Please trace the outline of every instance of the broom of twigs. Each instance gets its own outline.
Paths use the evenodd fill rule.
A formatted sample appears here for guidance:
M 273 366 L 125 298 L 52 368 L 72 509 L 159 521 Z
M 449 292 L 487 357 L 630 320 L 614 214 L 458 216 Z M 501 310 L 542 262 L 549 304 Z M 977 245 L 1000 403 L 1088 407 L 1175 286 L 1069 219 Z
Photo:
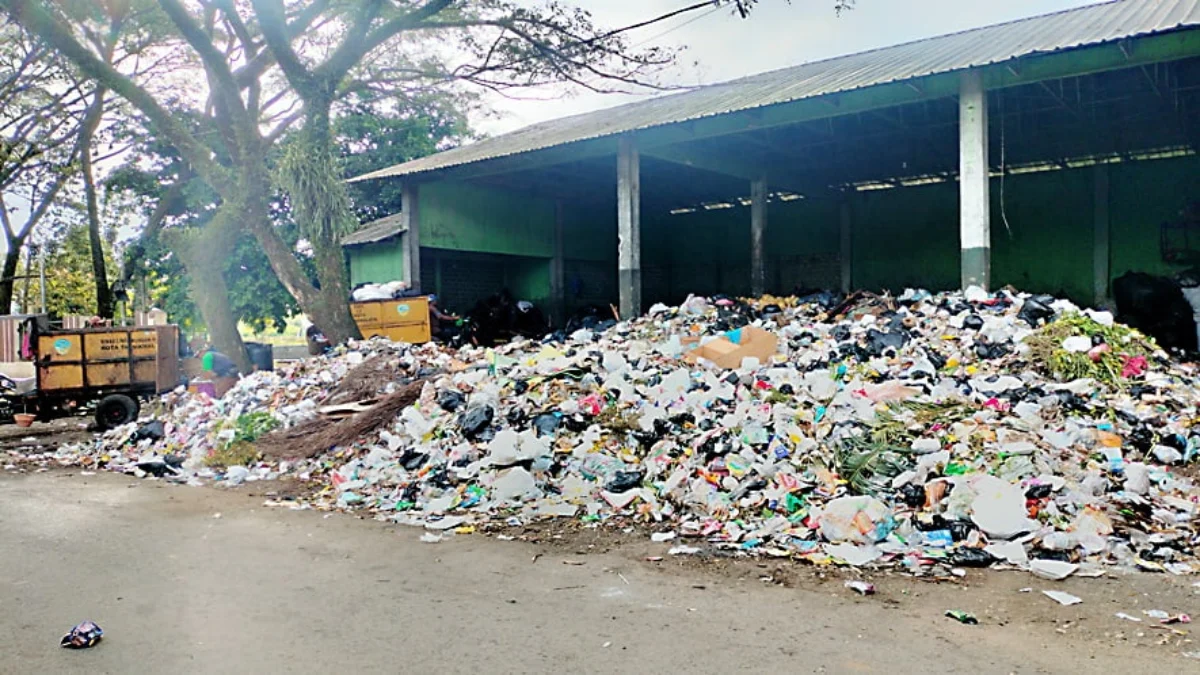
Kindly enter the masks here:
M 314 458 L 336 447 L 349 445 L 363 437 L 376 432 L 394 421 L 404 408 L 414 404 L 418 400 L 426 380 L 417 380 L 386 396 L 370 408 L 353 416 L 336 422 L 326 417 L 319 417 L 286 429 L 275 431 L 259 439 L 255 444 L 264 458 L 283 459 Z

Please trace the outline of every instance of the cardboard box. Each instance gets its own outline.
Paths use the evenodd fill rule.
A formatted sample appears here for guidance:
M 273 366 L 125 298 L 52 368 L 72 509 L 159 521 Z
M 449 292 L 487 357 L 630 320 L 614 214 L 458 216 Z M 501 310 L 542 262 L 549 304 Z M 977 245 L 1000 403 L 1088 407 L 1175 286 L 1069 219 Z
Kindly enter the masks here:
M 685 356 L 686 361 L 693 363 L 702 358 L 711 362 L 724 369 L 735 369 L 740 368 L 745 358 L 755 358 L 762 364 L 767 364 L 777 352 L 778 342 L 777 336 L 770 332 L 756 327 L 748 326 L 725 334 L 719 338 L 708 342 L 688 352 Z

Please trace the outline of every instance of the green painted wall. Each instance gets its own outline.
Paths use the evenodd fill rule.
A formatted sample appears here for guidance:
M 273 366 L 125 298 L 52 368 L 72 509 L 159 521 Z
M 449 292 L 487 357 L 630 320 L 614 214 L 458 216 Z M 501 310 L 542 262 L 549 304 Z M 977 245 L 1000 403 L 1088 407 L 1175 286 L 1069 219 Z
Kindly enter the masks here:
M 1143 271 L 1155 274 L 1170 274 L 1181 269 L 1162 262 L 1159 244 L 1159 227 L 1162 223 L 1178 220 L 1180 212 L 1188 202 L 1200 200 L 1200 157 L 1194 156 L 1128 164 L 1110 165 L 1110 221 L 1111 251 L 1110 262 L 1113 279 L 1129 271 Z
M 401 279 L 403 275 L 403 268 L 400 237 L 391 240 L 369 245 L 352 247 L 345 249 L 349 265 L 352 286 L 364 283 L 382 283 Z
M 994 287 L 1010 285 L 1025 291 L 1051 293 L 1083 303 L 1092 302 L 1094 191 L 1094 167 L 1020 175 L 992 181 L 992 277 Z M 943 184 L 859 193 L 855 207 L 854 285 L 865 288 L 899 290 L 907 286 L 921 285 L 936 290 L 958 287 L 958 183 Z M 1110 164 L 1110 279 L 1132 270 L 1166 275 L 1177 269 L 1161 261 L 1158 224 L 1175 218 L 1188 201 L 1196 199 L 1200 188 L 1200 157 Z
M 564 257 L 569 260 L 610 261 L 615 265 L 617 253 L 617 216 L 615 203 L 599 208 L 568 203 L 564 207 L 563 229 L 564 241 Z
M 992 278 L 994 287 L 1010 285 L 1025 291 L 1054 293 L 1087 302 L 1091 297 L 1093 190 L 1092 169 L 1007 176 L 1002 189 L 999 178 L 992 181 Z M 955 289 L 960 285 L 959 250 L 959 202 L 957 181 L 936 184 L 862 192 L 855 196 L 853 282 L 854 287 L 900 291 L 907 287 L 923 287 L 933 290 Z
M 511 264 L 507 270 L 508 285 L 510 290 L 516 298 L 533 302 L 548 310 L 548 302 L 550 298 L 550 272 L 548 260 L 537 258 L 525 258 Z
M 958 203 L 956 185 L 927 185 L 907 188 L 861 192 L 853 197 L 853 286 L 857 288 L 876 289 L 918 286 L 933 289 L 955 288 L 959 284 Z
M 1005 178 L 1003 191 L 999 179 L 992 179 L 991 239 L 992 243 L 992 279 L 994 288 L 1010 285 L 1020 290 L 1071 298 L 1077 302 L 1090 304 L 1093 299 L 1094 197 L 1094 168 L 1019 175 Z
M 505 191 L 479 187 L 461 183 L 444 182 L 421 185 L 419 193 L 421 238 L 422 247 L 450 249 L 475 252 L 548 257 L 553 256 L 553 230 L 555 214 L 553 201 Z
M 655 215 L 644 219 L 642 235 L 643 294 L 648 304 L 658 301 L 677 303 L 689 294 L 745 294 L 749 292 L 750 208 L 742 206 L 677 215 Z M 837 282 L 837 258 L 839 242 L 837 203 L 797 200 L 789 202 L 775 202 L 770 205 L 765 243 L 767 259 L 767 287 L 769 292 L 789 292 L 797 287 L 826 286 Z

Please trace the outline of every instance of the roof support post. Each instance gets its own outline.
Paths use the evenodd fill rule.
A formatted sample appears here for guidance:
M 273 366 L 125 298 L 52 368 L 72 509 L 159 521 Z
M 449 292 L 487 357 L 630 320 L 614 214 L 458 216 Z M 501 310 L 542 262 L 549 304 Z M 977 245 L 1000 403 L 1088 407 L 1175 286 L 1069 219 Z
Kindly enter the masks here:
M 401 214 L 404 230 L 401 238 L 403 273 L 403 280 L 415 291 L 421 291 L 419 206 L 419 185 L 412 181 L 404 181 L 401 186 Z
M 563 230 L 564 224 L 564 205 L 561 199 L 555 201 L 555 213 L 553 249 L 553 256 L 550 261 L 550 281 L 551 315 L 556 327 L 564 325 L 566 312 L 565 301 L 565 270 Z
M 626 135 L 618 138 L 617 174 L 618 258 L 618 272 L 620 315 L 624 321 L 638 317 L 642 311 L 640 248 L 640 168 L 639 153 L 632 136 Z
M 960 173 L 960 217 L 961 287 L 978 286 L 987 289 L 990 283 L 990 202 L 987 93 L 979 70 L 970 70 L 961 74 L 959 103 L 960 111 Z
M 1109 168 L 1107 164 L 1096 164 L 1094 168 L 1094 247 L 1093 272 L 1094 304 L 1098 307 L 1104 306 L 1108 300 L 1110 277 L 1110 211 Z
M 842 293 L 849 295 L 853 285 L 853 246 L 852 235 L 853 231 L 852 208 L 850 200 L 854 192 L 847 192 L 840 206 L 840 245 L 839 249 L 840 271 L 840 285 Z
M 764 249 L 764 238 L 767 221 L 768 195 L 767 183 L 765 177 L 751 181 L 751 296 L 760 297 L 766 293 L 766 261 Z

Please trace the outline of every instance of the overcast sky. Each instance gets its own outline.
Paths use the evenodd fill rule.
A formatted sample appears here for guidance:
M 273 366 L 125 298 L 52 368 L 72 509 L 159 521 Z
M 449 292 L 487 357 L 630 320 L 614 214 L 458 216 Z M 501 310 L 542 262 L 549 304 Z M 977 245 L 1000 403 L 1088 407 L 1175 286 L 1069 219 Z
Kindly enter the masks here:
M 742 21 L 727 10 L 702 10 L 637 32 L 632 42 L 687 47 L 677 66 L 660 78 L 670 84 L 710 84 L 774 69 L 953 32 L 1091 4 L 1098 0 L 858 0 L 856 9 L 836 17 L 833 10 L 834 0 L 762 0 L 751 18 Z M 541 121 L 608 107 L 629 101 L 630 97 L 584 93 L 563 98 L 560 92 L 540 92 L 541 100 L 515 101 L 496 96 L 487 99 L 496 115 L 475 120 L 477 129 L 493 136 Z M 614 27 L 629 25 L 692 4 L 692 0 L 579 0 L 579 5 L 589 9 L 599 25 Z

